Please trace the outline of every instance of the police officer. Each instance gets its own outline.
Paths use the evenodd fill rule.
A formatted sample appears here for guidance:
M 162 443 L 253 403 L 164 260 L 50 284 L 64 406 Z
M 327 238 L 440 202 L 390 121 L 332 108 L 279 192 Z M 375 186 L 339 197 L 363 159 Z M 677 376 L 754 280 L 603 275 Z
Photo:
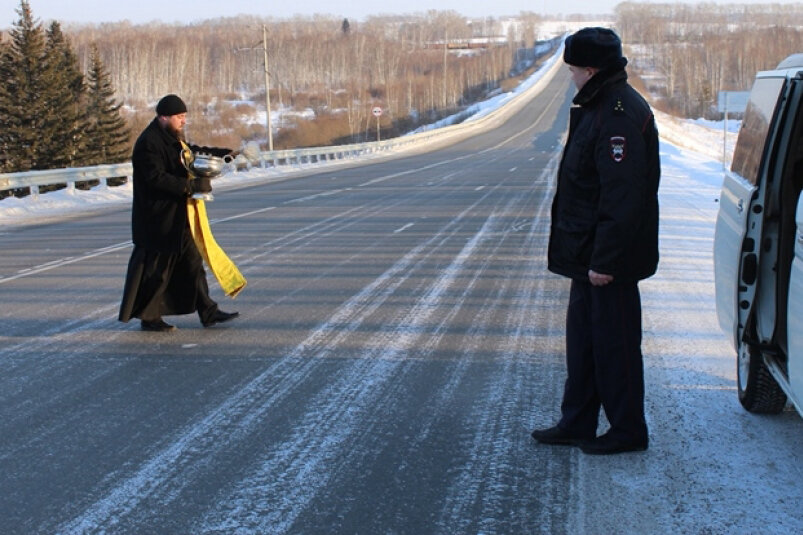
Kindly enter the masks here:
M 584 28 L 566 38 L 564 58 L 578 91 L 570 111 L 569 133 L 558 174 L 558 182 L 553 202 L 548 257 L 548 270 L 571 279 L 566 325 L 567 377 L 561 407 L 561 418 L 554 427 L 532 431 L 532 437 L 542 444 L 577 445 L 587 454 L 606 454 L 644 450 L 648 448 L 648 431 L 644 415 L 644 385 L 641 346 L 641 308 L 638 282 L 654 274 L 658 264 L 658 189 L 660 174 L 658 136 L 650 106 L 628 83 L 620 39 L 612 30 L 604 28 Z M 611 428 L 600 436 L 596 436 L 600 407 L 604 409 Z

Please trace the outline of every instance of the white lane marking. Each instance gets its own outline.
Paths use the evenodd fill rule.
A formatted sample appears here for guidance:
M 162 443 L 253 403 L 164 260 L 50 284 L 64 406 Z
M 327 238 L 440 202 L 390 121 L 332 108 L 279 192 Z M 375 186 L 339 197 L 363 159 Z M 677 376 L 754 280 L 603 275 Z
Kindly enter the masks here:
M 88 259 L 100 256 L 126 248 L 131 246 L 132 242 L 128 241 L 98 249 L 85 254 L 79 257 L 69 257 L 53 261 L 19 271 L 17 274 L 4 277 L 0 277 L 0 284 L 1 284 L 60 267 L 76 263 Z
M 427 170 L 444 165 L 456 162 L 475 156 L 476 154 L 472 153 L 446 160 L 443 160 L 414 169 L 410 169 L 396 173 L 378 177 L 358 185 L 362 187 L 385 181 L 389 179 L 407 175 Z M 458 173 L 450 173 L 442 178 L 448 178 Z M 432 185 L 436 182 L 432 181 L 426 185 Z
M 443 325 L 449 319 L 444 319 L 433 333 L 427 327 L 442 308 L 443 301 L 464 271 L 467 263 L 479 244 L 490 236 L 495 219 L 492 215 L 429 287 L 427 292 L 399 319 L 392 323 L 402 326 L 385 336 L 392 336 L 393 344 L 382 339 L 375 349 L 367 349 L 364 355 L 352 359 L 353 367 L 316 396 L 304 417 L 296 422 L 292 435 L 283 444 L 278 444 L 265 454 L 261 465 L 254 468 L 251 475 L 238 484 L 232 495 L 221 501 L 218 509 L 205 520 L 203 531 L 213 532 L 226 529 L 234 520 L 239 525 L 256 526 L 258 532 L 271 531 L 275 533 L 286 533 L 307 506 L 335 474 L 329 468 L 332 460 L 342 454 L 361 419 L 364 410 L 375 409 L 386 384 L 390 382 L 410 351 L 417 351 L 422 337 L 431 351 L 445 332 Z M 468 292 L 464 291 L 458 303 L 452 305 L 452 310 L 459 309 Z M 368 318 L 368 314 L 361 314 L 358 323 Z M 231 504 L 239 504 L 232 511 Z M 409 274 L 399 278 L 407 279 Z M 301 481 L 305 484 L 292 484 Z
M 0 284 L 51 270 L 57 268 L 118 251 L 132 246 L 132 241 L 127 241 L 97 249 L 78 257 L 67 257 L 20 270 L 16 274 L 5 277 L 0 277 Z M 265 208 L 244 213 L 224 218 L 210 220 L 210 224 L 225 222 L 275 209 L 275 206 Z
M 395 233 L 393 234 L 402 232 L 407 229 L 415 225 L 413 224 L 415 223 L 409 223 L 393 231 Z
M 387 175 L 373 179 L 359 185 L 361 187 L 384 181 L 389 179 L 414 173 L 463 160 L 479 154 L 483 154 L 495 150 L 534 128 L 557 98 L 557 92 L 548 105 L 544 107 L 542 112 L 531 126 L 507 138 L 496 145 L 476 153 L 468 154 L 447 160 L 443 160 L 421 167 Z M 52 269 L 109 253 L 131 246 L 132 241 L 103 248 L 74 259 L 56 261 L 51 265 L 34 267 L 27 271 L 8 277 L 0 278 L 0 284 Z M 344 190 L 336 190 L 287 201 L 283 204 L 299 202 L 321 196 L 333 194 Z M 223 219 L 209 221 L 213 223 L 232 220 L 251 214 L 273 209 L 273 206 L 263 209 Z
M 155 496 L 166 501 L 179 494 L 180 488 L 189 483 L 189 478 L 178 477 L 182 472 L 193 469 L 194 458 L 202 451 L 209 459 L 226 446 L 244 439 L 275 405 L 294 391 L 345 338 L 360 328 L 363 323 L 380 308 L 409 277 L 404 273 L 418 262 L 423 251 L 444 238 L 441 232 L 412 249 L 387 270 L 343 304 L 323 323 L 317 327 L 285 357 L 273 364 L 201 419 L 177 433 L 173 442 L 151 456 L 130 475 L 124 476 L 78 516 L 58 527 L 57 533 L 82 533 L 91 532 L 129 515 L 147 498 Z M 435 282 L 421 313 L 417 312 L 408 323 L 425 322 L 429 310 L 434 310 L 431 300 L 445 292 L 445 281 L 457 278 L 458 267 L 466 262 L 469 254 L 488 231 L 486 224 Z M 328 434 L 321 435 L 314 429 L 306 429 L 315 436 L 303 438 L 306 447 L 297 446 L 296 452 L 319 457 L 307 461 L 301 458 L 302 465 L 317 465 L 330 454 L 329 448 L 308 448 L 316 440 L 328 441 Z M 479 199 L 454 218 L 451 224 L 456 225 L 477 207 Z M 351 402 L 331 401 L 326 410 L 334 410 L 350 406 Z M 300 501 L 290 503 L 294 519 L 306 505 Z M 297 492 L 305 491 L 305 485 L 298 485 Z M 289 450 L 279 454 L 293 455 Z M 364 383 L 369 393 L 371 384 Z M 303 496 L 308 499 L 312 496 L 307 492 Z M 263 514 L 258 523 L 265 522 Z M 299 469 L 294 463 L 290 468 Z M 342 439 L 334 444 L 341 445 Z
M 468 446 L 467 463 L 455 478 L 442 498 L 441 516 L 434 522 L 434 532 L 464 533 L 472 530 L 471 518 L 492 518 L 499 506 L 497 494 L 487 489 L 487 474 L 500 468 L 494 465 L 501 459 L 511 458 L 506 449 L 516 446 L 508 442 L 498 440 L 498 436 L 511 436 L 515 431 L 517 418 L 511 416 L 508 403 L 512 392 L 522 393 L 528 389 L 517 370 L 518 363 L 527 359 L 533 348 L 527 341 L 527 333 L 534 329 L 531 308 L 533 304 L 543 302 L 550 280 L 544 277 L 527 277 L 520 280 L 507 279 L 499 290 L 499 296 L 513 288 L 517 297 L 517 309 L 507 314 L 503 332 L 508 334 L 500 339 L 499 352 L 503 355 L 488 381 L 489 389 L 483 392 L 483 403 L 475 405 L 467 416 L 475 425 L 476 433 Z M 522 247 L 526 251 L 536 251 L 544 239 L 537 223 L 548 221 L 551 195 L 542 195 L 533 216 L 533 223 Z M 535 254 L 527 257 L 525 273 L 539 273 L 545 270 L 543 255 Z M 540 174 L 539 181 L 547 181 L 554 177 L 560 152 L 555 152 Z M 558 320 L 538 327 L 547 329 L 546 339 L 559 340 L 563 327 Z M 471 331 L 480 335 L 485 327 L 481 323 L 472 325 Z M 480 522 L 478 532 L 494 531 Z M 472 516 L 479 506 L 482 512 L 479 516 Z M 489 316 L 480 312 L 477 319 Z M 508 208 L 503 213 L 512 213 Z M 467 341 L 475 336 L 466 336 Z M 553 481 L 549 476 L 545 481 Z
M 128 241 L 123 243 L 103 248 L 74 259 L 64 259 L 57 261 L 51 265 L 34 267 L 28 271 L 0 279 L 0 284 L 52 269 L 109 253 L 131 246 L 132 242 Z M 375 178 L 359 185 L 361 187 L 385 181 L 396 177 L 403 176 L 463 160 L 477 155 L 473 153 L 446 160 L 442 160 L 428 165 Z M 319 197 L 330 196 L 345 190 L 338 189 L 286 201 L 282 204 L 291 204 L 313 199 Z M 273 209 L 276 207 L 269 207 L 262 209 L 217 220 L 211 220 L 210 223 L 214 223 L 232 220 Z M 532 126 L 504 140 L 495 146 L 481 151 L 480 154 L 496 149 L 519 136 L 535 126 Z M 546 113 L 548 105 L 533 125 Z
M 224 218 L 210 220 L 210 223 L 214 223 L 225 222 L 242 218 L 272 210 L 276 208 L 275 206 L 272 206 L 264 208 Z
M 336 190 L 325 191 L 319 193 L 297 198 L 288 200 L 283 202 L 282 204 L 292 204 L 315 199 L 317 198 L 330 196 L 345 191 L 342 189 L 338 189 Z
M 314 329 L 289 355 L 272 365 L 200 420 L 181 431 L 174 442 L 150 458 L 131 475 L 123 478 L 106 494 L 77 517 L 59 527 L 58 533 L 87 533 L 128 515 L 148 496 L 156 493 L 188 466 L 196 452 L 202 451 L 210 455 L 222 448 L 224 444 L 235 442 L 247 434 L 272 406 L 303 382 L 307 375 L 348 335 L 356 330 L 369 315 L 375 312 L 406 279 L 403 273 L 414 261 L 429 242 L 425 242 L 413 249 L 382 274 L 337 309 L 328 320 Z M 280 375 L 285 377 L 282 381 L 275 381 Z
M 479 191 L 483 190 L 486 186 L 484 184 L 483 186 L 479 186 L 475 188 L 475 191 Z
M 509 169 L 509 172 L 515 172 L 517 169 L 517 167 L 511 167 L 513 168 Z
M 529 132 L 537 127 L 546 113 L 562 94 L 558 93 L 555 93 L 550 101 L 543 109 L 540 115 L 532 122 L 530 126 L 503 140 L 494 146 L 485 149 L 476 154 L 483 154 L 497 149 L 511 141 Z

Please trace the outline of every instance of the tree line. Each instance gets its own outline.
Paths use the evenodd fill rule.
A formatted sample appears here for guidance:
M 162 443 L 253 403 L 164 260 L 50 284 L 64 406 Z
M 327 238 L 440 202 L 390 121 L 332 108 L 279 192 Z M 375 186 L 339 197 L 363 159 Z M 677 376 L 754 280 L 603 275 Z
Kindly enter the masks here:
M 637 71 L 657 74 L 659 79 L 648 85 L 658 107 L 679 116 L 717 118 L 717 100 L 719 91 L 746 91 L 750 89 L 757 71 L 774 69 L 780 61 L 789 55 L 803 50 L 803 4 L 741 4 L 719 5 L 711 3 L 691 4 L 650 4 L 626 2 L 617 5 L 615 10 L 617 27 L 625 44 L 629 49 Z
M 0 41 L 0 122 L 0 170 L 8 171 L 123 161 L 130 155 L 131 132 L 137 133 L 152 119 L 155 102 L 167 92 L 182 95 L 190 109 L 189 136 L 205 144 L 234 147 L 249 139 L 265 142 L 264 122 L 254 123 L 266 97 L 264 53 L 267 49 L 270 96 L 273 110 L 309 110 L 313 118 L 274 123 L 276 148 L 333 144 L 375 139 L 375 120 L 370 109 L 380 105 L 383 139 L 457 112 L 494 91 L 506 90 L 537 64 L 532 48 L 544 19 L 535 13 L 523 12 L 514 19 L 469 19 L 453 11 L 431 11 L 421 14 L 370 17 L 359 23 L 329 16 L 298 17 L 282 20 L 246 16 L 226 17 L 187 24 L 133 25 L 127 22 L 62 26 L 53 21 L 45 31 L 33 18 L 29 0 L 20 0 L 18 24 Z M 684 116 L 710 116 L 720 90 L 748 90 L 756 71 L 770 68 L 803 45 L 803 5 L 649 4 L 625 1 L 615 8 L 615 26 L 623 38 L 634 74 L 642 73 L 659 108 Z M 645 75 L 659 73 L 657 82 Z
M 133 25 L 128 22 L 63 26 L 79 72 L 89 73 L 96 62 L 105 67 L 109 85 L 126 108 L 120 110 L 134 133 L 151 121 L 155 102 L 166 93 L 181 94 L 191 110 L 187 134 L 208 144 L 233 147 L 248 139 L 265 140 L 264 122 L 256 125 L 252 117 L 264 112 L 265 90 L 264 47 L 267 51 L 270 93 L 274 115 L 277 110 L 312 110 L 313 120 L 291 119 L 273 126 L 278 130 L 276 148 L 284 148 L 361 141 L 375 137 L 373 107 L 382 106 L 381 129 L 386 138 L 462 109 L 488 93 L 511 83 L 511 78 L 534 66 L 533 47 L 541 18 L 533 13 L 521 13 L 513 22 L 488 18 L 471 21 L 453 11 L 432 11 L 416 15 L 371 17 L 360 23 L 327 16 L 296 17 L 284 20 L 246 16 L 225 17 L 188 24 L 161 24 Z M 42 150 L 33 150 L 37 158 L 27 156 L 15 168 L 55 165 L 55 161 L 45 162 Z M 472 50 L 453 49 L 449 43 L 493 36 L 497 37 Z M 23 28 L 15 27 L 5 48 L 13 48 Z M 75 165 L 81 152 L 73 141 L 71 164 Z M 20 10 L 30 18 L 30 0 L 22 0 Z M 262 28 L 266 28 L 267 40 L 262 42 Z
M 89 52 L 89 63 L 85 71 L 81 69 L 72 47 L 58 22 L 52 22 L 46 30 L 34 19 L 29 3 L 22 0 L 17 11 L 20 17 L 9 33 L 9 38 L 0 42 L 0 111 L 0 172 L 13 172 L 41 169 L 86 166 L 124 161 L 128 156 L 130 143 L 127 123 L 119 113 L 121 104 L 116 103 L 114 90 L 97 46 L 92 46 Z
M 155 101 L 166 93 L 177 93 L 187 101 L 192 121 L 187 132 L 227 147 L 244 139 L 264 137 L 264 125 L 243 121 L 243 116 L 265 101 L 265 72 L 263 47 L 267 48 L 271 107 L 312 111 L 315 120 L 278 124 L 277 148 L 366 140 L 375 120 L 370 109 L 381 105 L 383 136 L 393 136 L 412 124 L 431 121 L 471 103 L 509 78 L 519 50 L 533 47 L 541 18 L 531 13 L 522 13 L 512 25 L 495 19 L 469 20 L 453 11 L 432 11 L 419 15 L 370 17 L 359 23 L 328 16 L 297 17 L 281 20 L 245 16 L 227 17 L 184 25 L 166 24 L 132 25 L 128 23 L 71 26 L 69 30 L 80 62 L 87 62 L 91 44 L 96 42 L 120 98 L 143 115 L 133 119 L 139 125 L 148 120 Z M 503 38 L 471 52 L 448 49 L 448 43 L 491 35 Z M 266 29 L 267 41 L 262 43 L 263 25 Z

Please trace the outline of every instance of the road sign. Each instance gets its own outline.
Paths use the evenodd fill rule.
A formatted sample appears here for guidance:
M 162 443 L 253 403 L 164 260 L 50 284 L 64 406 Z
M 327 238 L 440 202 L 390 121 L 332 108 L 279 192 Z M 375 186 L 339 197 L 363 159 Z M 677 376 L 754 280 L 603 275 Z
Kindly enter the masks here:
M 372 109 L 372 112 L 374 116 L 378 117 L 382 115 L 382 108 L 377 106 Z

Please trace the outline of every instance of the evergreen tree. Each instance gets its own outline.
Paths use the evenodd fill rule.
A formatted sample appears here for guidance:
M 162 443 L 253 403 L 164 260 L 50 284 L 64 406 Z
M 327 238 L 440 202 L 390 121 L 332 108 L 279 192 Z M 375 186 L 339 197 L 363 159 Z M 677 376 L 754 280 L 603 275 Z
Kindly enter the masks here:
M 48 110 L 48 71 L 45 61 L 45 37 L 40 23 L 34 20 L 29 4 L 26 0 L 21 0 L 17 13 L 21 16 L 9 32 L 10 41 L 3 44 L 0 54 L 0 104 L 0 119 L 4 127 L 0 130 L 0 145 L 5 152 L 6 161 L 5 170 L 10 172 L 44 168 L 42 164 L 43 154 L 47 145 L 45 128 L 47 124 Z
M 87 127 L 84 77 L 79 68 L 77 59 L 58 22 L 53 22 L 47 32 L 47 42 L 45 54 L 47 77 L 50 81 L 47 91 L 50 105 L 48 114 L 45 120 L 48 146 L 43 164 L 50 168 L 59 168 L 82 165 L 84 160 L 84 133 Z
M 4 137 L 3 132 L 4 126 L 0 130 L 0 173 L 7 172 L 9 171 L 8 166 L 9 155 L 8 154 L 8 144 Z M 5 52 L 4 34 L 0 31 L 0 63 L 2 63 L 2 58 Z M 7 121 L 3 112 L 0 108 L 0 125 L 5 125 Z M 6 89 L 4 84 L 0 84 L 0 100 L 2 99 L 3 91 Z M 0 198 L 4 198 L 6 196 L 4 192 L 0 191 Z
M 130 155 L 129 131 L 126 122 L 120 113 L 121 103 L 116 103 L 110 77 L 102 62 L 96 46 L 93 44 L 91 52 L 91 63 L 87 78 L 87 110 L 88 126 L 86 134 L 86 158 L 85 165 L 94 165 L 126 161 Z

